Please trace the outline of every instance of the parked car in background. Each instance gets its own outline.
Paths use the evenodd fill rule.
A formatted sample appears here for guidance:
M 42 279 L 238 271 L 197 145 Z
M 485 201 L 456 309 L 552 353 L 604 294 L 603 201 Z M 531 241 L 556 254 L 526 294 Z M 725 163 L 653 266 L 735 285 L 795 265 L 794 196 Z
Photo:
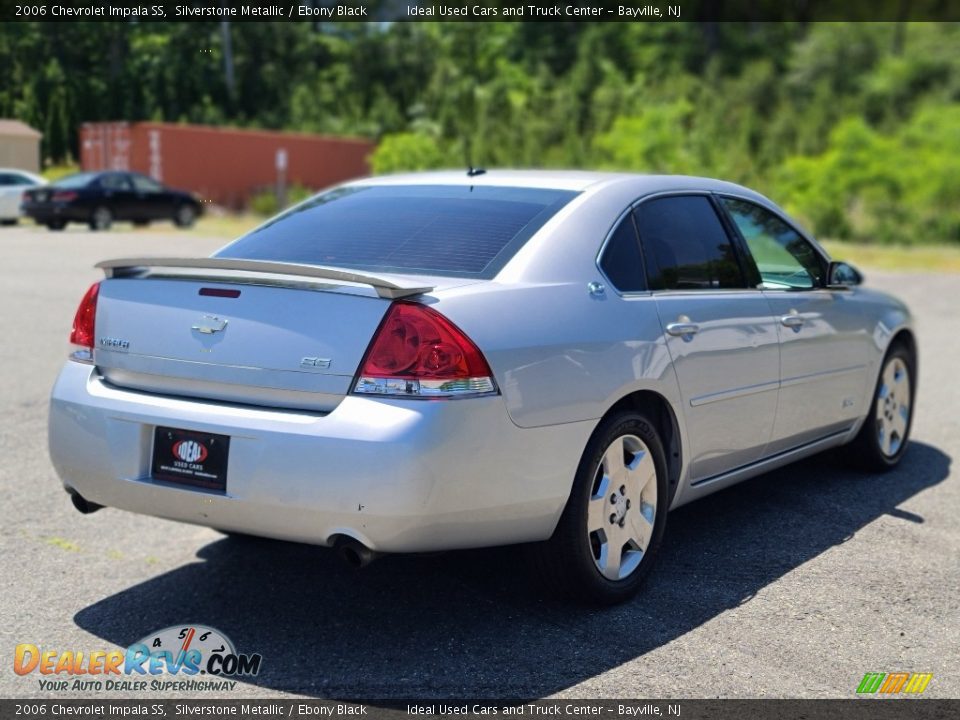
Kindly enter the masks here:
M 179 227 L 185 228 L 191 226 L 202 211 L 201 203 L 190 193 L 168 188 L 151 178 L 137 173 L 110 171 L 106 172 L 83 172 L 65 177 L 43 188 L 27 191 L 23 196 L 23 213 L 52 230 L 61 230 L 70 222 L 87 223 L 92 230 L 108 230 L 114 221 L 130 221 L 137 225 L 147 225 L 153 221 L 172 221 Z
M 594 603 L 620 602 L 635 593 L 658 551 L 670 509 L 827 448 L 850 444 L 848 453 L 873 472 L 893 468 L 907 449 L 916 393 L 917 359 L 911 316 L 903 302 L 861 285 L 860 273 L 831 257 L 770 200 L 739 185 L 704 178 L 586 173 L 493 171 L 385 176 L 343 185 L 297 205 L 207 258 L 131 258 L 101 262 L 107 278 L 91 286 L 77 310 L 70 340 L 75 347 L 52 391 L 48 444 L 57 473 L 82 513 L 108 506 L 229 531 L 332 546 L 347 560 L 362 565 L 376 552 L 417 552 L 532 542 L 539 570 L 560 591 Z
M 38 176 L 23 170 L 7 168 L 0 168 L 0 224 L 15 224 L 21 216 L 20 208 L 24 191 L 31 188 L 46 185 L 46 180 Z

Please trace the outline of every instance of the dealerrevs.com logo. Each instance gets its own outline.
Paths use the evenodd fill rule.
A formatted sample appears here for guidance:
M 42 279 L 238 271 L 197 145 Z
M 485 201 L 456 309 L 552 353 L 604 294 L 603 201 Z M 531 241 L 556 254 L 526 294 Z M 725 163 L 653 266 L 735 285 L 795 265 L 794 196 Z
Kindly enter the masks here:
M 62 651 L 46 649 L 27 643 L 16 645 L 13 671 L 22 676 L 38 674 L 39 689 L 49 691 L 218 691 L 233 690 L 239 678 L 254 677 L 260 672 L 263 657 L 258 653 L 238 653 L 228 637 L 214 628 L 200 625 L 173 626 L 147 636 L 123 650 L 103 651 Z

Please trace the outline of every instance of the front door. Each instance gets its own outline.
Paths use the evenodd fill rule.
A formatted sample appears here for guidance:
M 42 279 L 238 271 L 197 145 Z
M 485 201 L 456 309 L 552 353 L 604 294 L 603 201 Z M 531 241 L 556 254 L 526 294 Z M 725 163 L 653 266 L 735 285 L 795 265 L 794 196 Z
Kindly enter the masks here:
M 690 462 L 690 479 L 695 483 L 751 463 L 762 457 L 769 441 L 777 406 L 779 375 L 779 346 L 777 328 L 762 290 L 747 288 L 738 251 L 720 221 L 713 200 L 707 195 L 660 196 L 643 202 L 634 210 L 649 278 L 668 348 L 680 383 Z
M 724 197 L 721 202 L 741 234 L 755 263 L 780 336 L 780 399 L 769 454 L 785 451 L 847 429 L 868 410 L 862 404 L 869 378 L 869 337 L 852 297 L 853 290 L 830 290 L 825 287 L 827 263 L 810 242 L 784 220 L 765 208 L 742 199 Z

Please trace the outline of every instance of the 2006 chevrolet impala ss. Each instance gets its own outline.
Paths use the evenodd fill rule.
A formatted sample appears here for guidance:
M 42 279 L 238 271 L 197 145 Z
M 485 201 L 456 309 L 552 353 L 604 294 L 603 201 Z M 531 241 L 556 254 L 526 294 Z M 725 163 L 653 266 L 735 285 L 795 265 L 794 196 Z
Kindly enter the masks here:
M 900 461 L 910 433 L 918 361 L 910 315 L 901 301 L 859 286 L 859 273 L 834 261 L 771 201 L 741 186 L 703 178 L 586 173 L 473 171 L 386 177 L 345 184 L 296 206 L 205 259 L 114 259 L 100 264 L 107 277 L 89 289 L 77 312 L 70 342 L 76 346 L 53 389 L 49 431 L 52 462 L 79 510 L 108 506 L 230 531 L 339 547 L 343 555 L 363 564 L 374 552 L 412 552 L 532 542 L 537 565 L 556 589 L 592 602 L 616 602 L 634 594 L 653 561 L 664 533 L 668 510 L 751 476 L 830 447 L 852 442 L 851 454 L 876 471 Z

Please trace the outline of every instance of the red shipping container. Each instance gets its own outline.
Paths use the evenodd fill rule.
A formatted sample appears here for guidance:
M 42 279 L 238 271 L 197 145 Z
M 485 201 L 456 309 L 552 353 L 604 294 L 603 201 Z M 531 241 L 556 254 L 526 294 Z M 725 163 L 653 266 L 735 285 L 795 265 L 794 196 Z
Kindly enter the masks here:
M 196 192 L 202 199 L 234 209 L 244 208 L 255 193 L 276 188 L 281 181 L 287 186 L 300 185 L 315 190 L 369 174 L 368 158 L 375 146 L 372 141 L 307 134 L 152 122 L 102 122 L 83 124 L 80 130 L 81 165 L 83 170 L 129 170 L 146 174 L 171 187 Z

